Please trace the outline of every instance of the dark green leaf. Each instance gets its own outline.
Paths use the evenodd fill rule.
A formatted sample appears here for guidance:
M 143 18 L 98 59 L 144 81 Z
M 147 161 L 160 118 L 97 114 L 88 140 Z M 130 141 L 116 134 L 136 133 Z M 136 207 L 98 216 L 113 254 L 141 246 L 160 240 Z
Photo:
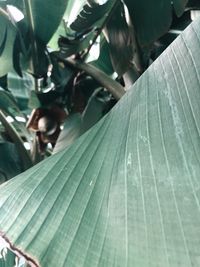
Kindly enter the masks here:
M 5 48 L 5 46 L 7 38 L 7 27 L 4 27 L 4 25 L 2 25 L 2 29 L 6 32 L 2 33 L 0 33 L 2 39 L 0 45 L 0 56 L 1 56 Z
M 48 3 L 46 1 L 34 0 L 32 3 L 33 14 L 35 23 L 35 32 L 36 36 L 45 43 L 49 41 L 53 34 L 56 30 L 59 25 L 62 18 L 64 14 L 66 8 L 67 2 L 66 0 L 49 0 Z
M 108 0 L 105 4 L 100 5 L 94 1 L 87 1 L 86 5 L 84 5 L 82 10 L 75 21 L 70 25 L 70 28 L 75 31 L 80 32 L 84 31 L 94 26 L 94 24 L 107 15 L 111 10 L 115 2 L 115 1 L 111 0 L 113 1 Z
M 109 46 L 107 42 L 105 41 L 104 41 L 101 47 L 100 51 L 100 55 L 98 59 L 90 64 L 94 65 L 97 68 L 103 71 L 108 75 L 111 76 L 114 72 L 112 64 L 111 65 Z
M 133 66 L 134 58 L 135 54 L 138 53 L 137 49 L 137 45 L 135 39 L 134 31 L 132 27 L 131 26 L 127 24 L 124 10 L 124 6 L 121 4 L 115 9 L 114 14 L 110 19 L 106 25 L 105 29 L 104 27 L 104 32 L 108 40 L 108 44 L 110 49 L 111 58 L 113 67 L 119 76 L 121 76 L 126 72 Z M 135 65 L 137 65 L 136 62 Z M 138 68 L 140 68 L 139 65 Z
M 79 36 L 75 38 L 70 39 L 67 37 L 60 37 L 58 41 L 59 48 L 61 49 L 62 56 L 67 57 L 74 55 L 83 51 L 89 46 L 90 42 L 94 37 L 94 33 L 92 32 L 88 32 L 90 33 L 85 32 L 84 34 Z
M 1 41 L 0 52 L 0 77 L 4 76 L 5 75 L 10 71 L 13 70 L 13 48 L 16 36 L 16 29 L 9 20 L 9 19 L 4 16 L 0 13 L 0 23 L 1 27 L 0 31 L 0 35 L 2 39 Z
M 177 12 L 179 16 L 183 10 L 187 2 L 186 0 L 173 0 L 175 1 L 167 0 L 154 0 L 154 2 L 148 1 L 142 0 L 144 1 L 132 0 L 126 0 L 124 1 L 128 8 L 134 26 L 136 31 L 139 43 L 142 47 L 151 44 L 155 40 L 156 40 L 161 36 L 168 31 L 172 21 L 173 4 L 176 9 L 176 13 Z
M 2 88 L 7 91 L 8 89 L 7 75 L 6 75 L 2 77 L 0 77 L 0 88 Z
M 17 151 L 15 146 L 13 143 L 5 142 L 4 143 L 0 142 L 0 184 L 17 175 L 23 171 L 23 167 L 20 159 L 18 151 Z
M 53 156 L 0 187 L 0 229 L 14 245 L 22 250 L 42 267 L 66 266 L 93 267 L 111 266 L 146 267 L 164 266 L 171 267 L 198 267 L 200 262 L 199 250 L 200 244 L 200 183 L 199 179 L 200 167 L 200 144 L 199 140 L 200 128 L 199 106 L 200 100 L 200 19 L 198 19 L 158 58 L 107 116 L 66 150 Z
M 24 112 L 28 112 L 28 105 L 27 105 L 29 97 L 30 97 L 30 90 L 34 88 L 33 82 L 33 78 L 30 74 L 23 72 L 23 78 L 19 77 L 16 73 L 12 72 L 11 71 L 8 75 L 8 87 L 12 94 L 15 98 L 17 102 L 18 108 Z
M 3 248 L 1 252 L 1 238 L 0 241 L 0 253 L 3 254 L 2 258 L 0 254 L 0 267 L 14 267 L 15 265 L 15 254 L 11 251 L 8 249 Z
M 85 133 L 88 130 L 94 125 L 108 112 L 109 108 L 109 104 L 111 100 L 111 96 L 108 92 L 103 90 L 100 88 L 96 90 L 95 91 L 91 96 L 84 111 L 82 115 L 81 132 L 81 134 Z
M 53 151 L 54 154 L 68 147 L 80 136 L 81 122 L 81 115 L 78 113 L 77 113 L 70 115 L 66 120 L 65 124 L 64 122 L 64 127 L 59 136 Z
M 186 3 L 187 5 L 188 0 L 174 0 L 173 3 L 176 14 L 178 17 L 182 15 L 185 9 Z
M 20 135 L 16 128 L 8 121 L 6 116 L 4 112 L 0 109 L 0 121 L 4 128 L 5 128 L 5 132 L 6 134 L 12 141 L 16 146 L 16 148 L 20 156 L 22 162 L 23 170 L 23 171 L 33 166 L 31 158 L 29 153 L 26 149 L 24 145 L 23 140 Z
M 53 51 L 50 55 L 51 61 L 53 67 L 51 75 L 51 81 L 55 84 L 56 88 L 56 90 L 63 94 L 64 91 L 66 86 L 74 74 L 74 70 L 72 70 L 69 66 L 65 66 L 67 65 L 60 62 L 59 61 Z
M 22 78 L 23 74 L 22 76 L 22 72 L 20 64 L 20 55 L 21 49 L 19 36 L 17 36 L 15 40 L 13 48 L 14 52 L 13 53 L 13 67 L 17 74 Z
M 112 105 L 111 106 L 112 103 L 110 94 L 106 91 L 103 91 L 101 88 L 96 90 L 95 91 L 91 96 L 84 111 L 82 115 L 78 113 L 72 114 L 67 118 L 65 124 L 64 123 L 64 128 L 61 132 L 59 136 L 53 151 L 54 154 L 68 147 L 73 143 L 74 143 L 77 138 L 88 130 L 93 126 L 111 109 Z

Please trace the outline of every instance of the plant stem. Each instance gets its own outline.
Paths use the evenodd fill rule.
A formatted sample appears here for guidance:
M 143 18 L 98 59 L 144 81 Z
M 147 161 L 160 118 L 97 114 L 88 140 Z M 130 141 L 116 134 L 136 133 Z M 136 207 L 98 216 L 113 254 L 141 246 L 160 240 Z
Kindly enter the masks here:
M 32 72 L 34 76 L 35 86 L 35 91 L 38 92 L 39 90 L 38 81 L 36 77 L 35 76 L 37 72 L 37 67 L 39 64 L 38 55 L 38 51 L 37 42 L 35 36 L 35 28 L 33 16 L 31 4 L 31 1 L 29 0 L 24 0 L 26 10 L 27 18 L 29 26 L 29 30 L 31 47 L 31 62 Z
M 115 1 L 111 9 L 109 14 L 107 15 L 105 19 L 102 23 L 101 27 L 97 29 L 96 33 L 92 41 L 87 50 L 85 54 L 83 55 L 82 60 L 85 60 L 90 51 L 92 47 L 95 43 L 98 37 L 99 36 L 106 25 L 110 18 L 113 14 L 114 11 L 117 7 L 120 2 L 120 0 L 115 0 Z
M 90 75 L 92 77 L 97 81 L 104 87 L 118 100 L 125 94 L 125 91 L 123 87 L 117 82 L 109 77 L 107 74 L 95 67 L 93 65 L 82 62 L 68 58 L 64 59 L 63 58 L 58 56 L 58 59 L 63 62 L 73 67 L 83 71 Z

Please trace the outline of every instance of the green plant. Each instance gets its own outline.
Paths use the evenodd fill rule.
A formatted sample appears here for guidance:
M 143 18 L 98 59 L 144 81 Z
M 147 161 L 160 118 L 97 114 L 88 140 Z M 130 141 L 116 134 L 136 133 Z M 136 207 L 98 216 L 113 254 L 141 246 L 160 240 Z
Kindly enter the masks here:
M 199 104 L 199 68 L 199 28 L 200 20 L 198 19 L 190 26 L 183 33 L 148 69 L 109 113 L 90 130 L 79 138 L 73 145 L 42 162 L 0 187 L 0 230 L 2 235 L 14 251 L 25 255 L 29 263 L 42 266 L 153 266 L 199 266 L 199 199 L 198 195 L 199 151 L 199 132 L 200 122 L 198 118 Z M 75 60 L 70 57 L 68 46 L 72 47 L 70 40 L 60 38 L 60 53 L 53 53 L 53 59 L 57 59 L 57 77 L 66 78 L 67 66 L 84 66 L 86 73 L 95 69 L 83 62 L 88 54 L 90 47 L 84 48 Z M 161 35 L 160 28 L 154 37 L 142 39 L 143 34 L 134 37 L 128 27 L 128 35 L 137 47 L 138 55 L 131 65 L 127 64 L 129 74 L 140 75 L 141 70 L 138 66 L 145 68 L 145 62 L 152 58 L 149 42 Z M 89 34 L 94 34 L 94 42 L 97 35 L 92 26 L 97 24 L 94 11 L 87 14 L 88 8 L 97 11 L 100 6 L 89 0 L 87 5 L 83 7 L 82 15 L 72 25 L 79 34 L 82 43 L 81 28 L 84 24 L 84 30 L 92 29 Z M 69 129 L 76 129 L 76 138 L 81 132 L 80 115 L 70 116 Z M 100 12 L 112 12 L 120 7 L 113 0 L 102 5 Z M 107 38 L 111 38 L 108 33 L 114 21 L 105 21 L 104 17 L 99 25 L 104 26 Z M 106 92 L 98 89 L 97 98 L 90 98 L 88 104 L 95 100 L 111 96 Z M 94 81 L 80 74 L 79 87 L 88 82 L 96 88 Z M 105 85 L 101 81 L 98 69 L 95 74 L 101 85 L 116 87 L 114 82 L 108 79 Z M 174 1 L 175 8 L 181 2 L 181 9 L 176 9 L 178 13 L 183 11 L 186 2 Z M 172 4 L 168 1 L 163 1 L 165 13 Z M 123 46 L 125 55 L 130 55 L 131 48 Z M 112 54 L 113 68 L 116 60 L 116 52 Z M 155 18 L 160 16 L 157 5 L 155 9 Z M 133 1 L 134 10 L 141 5 Z M 42 99 L 36 85 L 36 96 Z M 165 16 L 171 21 L 171 11 Z M 165 31 L 169 26 L 164 19 Z M 69 75 L 77 73 L 77 68 Z M 73 3 L 69 0 L 67 8 Z M 38 77 L 34 77 L 37 86 Z M 58 88 L 64 85 L 57 83 Z M 75 37 L 74 46 L 78 42 Z M 126 5 L 131 9 L 127 0 Z M 96 121 L 102 116 L 98 115 Z M 124 73 L 119 73 L 122 78 Z

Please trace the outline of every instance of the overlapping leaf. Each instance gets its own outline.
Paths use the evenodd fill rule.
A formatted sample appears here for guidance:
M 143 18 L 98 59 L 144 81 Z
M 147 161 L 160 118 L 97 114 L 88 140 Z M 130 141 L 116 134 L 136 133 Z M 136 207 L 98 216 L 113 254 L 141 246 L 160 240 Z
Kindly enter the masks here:
M 77 17 L 75 21 L 70 25 L 70 28 L 74 30 L 74 31 L 81 32 L 92 27 L 95 24 L 101 19 L 104 17 L 106 17 L 112 9 L 116 1 L 117 0 L 109 0 L 107 1 L 103 4 L 99 4 L 99 3 L 92 0 L 93 1 L 86 1 L 86 3 L 80 13 Z
M 1 184 L 6 181 L 13 177 L 22 172 L 23 168 L 21 160 L 19 156 L 19 154 L 14 144 L 9 142 L 0 142 L 0 184 Z
M 35 0 L 33 1 L 32 2 L 32 10 L 34 18 L 35 26 L 35 33 L 40 39 L 41 40 L 46 43 L 48 42 L 59 25 L 65 11 L 66 6 L 68 1 L 64 0 L 54 0 L 48 1 L 48 3 L 45 1 Z
M 133 27 L 127 24 L 124 9 L 124 7 L 121 2 L 121 5 L 118 5 L 114 12 L 114 13 L 109 20 L 104 29 L 104 32 L 107 37 L 108 44 L 110 49 L 110 53 L 113 67 L 119 76 L 121 76 L 130 69 L 133 65 L 135 55 L 138 54 L 137 47 L 137 45 L 135 35 Z M 135 61 L 135 65 L 137 65 L 136 63 Z
M 67 1 L 63 0 L 56 1 L 54 0 L 48 1 L 48 5 L 45 1 L 36 0 L 32 1 L 26 1 L 20 0 L 16 1 L 12 0 L 8 0 L 7 4 L 13 5 L 20 9 L 23 13 L 25 17 L 23 21 L 24 25 L 22 32 L 19 33 L 23 35 L 23 39 L 27 45 L 27 50 L 34 41 L 30 36 L 28 33 L 32 27 L 34 38 L 36 39 L 37 47 L 37 56 L 44 59 L 41 61 L 45 61 L 44 51 L 45 49 L 45 44 L 47 44 L 58 27 L 65 11 L 67 5 Z M 3 33 L 0 38 L 0 44 L 4 44 L 5 50 L 0 45 L 0 50 L 3 54 L 0 58 L 1 67 L 0 68 L 0 77 L 4 75 L 9 71 L 13 69 L 13 63 L 17 73 L 21 74 L 21 67 L 19 61 L 20 56 L 19 56 L 22 49 L 20 46 L 20 42 L 15 42 L 16 33 L 16 29 L 9 27 L 5 32 L 4 27 L 8 27 L 8 22 L 5 22 L 5 18 L 0 15 L 0 21 Z M 43 75 L 43 70 L 40 64 L 35 72 Z M 1 41 L 2 36 L 7 37 L 2 40 Z M 35 60 L 36 55 L 32 55 Z M 12 63 L 13 56 L 15 57 Z M 27 7 L 27 6 L 29 6 L 29 11 Z M 24 30 L 26 29 L 28 25 L 28 29 Z M 22 29 L 17 29 L 21 31 Z
M 183 13 L 185 9 L 186 3 L 187 5 L 188 0 L 174 0 L 173 3 L 175 11 L 177 16 L 181 16 Z
M 0 26 L 1 24 L 0 31 L 0 77 L 4 76 L 5 75 L 10 71 L 13 70 L 13 48 L 16 36 L 16 29 L 9 20 L 10 19 L 0 13 Z
M 138 40 L 141 46 L 145 46 L 150 44 L 157 39 L 166 32 L 167 32 L 171 24 L 172 20 L 172 16 L 173 8 L 175 8 L 176 13 L 179 17 L 183 13 L 185 6 L 188 1 L 186 0 L 158 0 L 150 1 L 124 0 L 129 10 L 130 15 L 138 37 Z
M 54 49 L 58 49 L 57 41 L 60 36 L 65 36 L 68 31 L 70 31 L 69 26 L 74 19 L 72 18 L 77 16 L 79 11 L 80 11 L 85 2 L 85 0 L 68 0 L 67 2 L 67 6 L 64 13 L 63 20 L 61 21 L 59 26 L 57 30 L 52 37 L 49 43 L 50 47 Z
M 31 142 L 30 137 L 30 135 L 25 127 L 26 119 L 22 112 L 20 111 L 16 101 L 14 97 L 13 97 L 11 93 L 5 91 L 0 88 L 0 110 L 2 110 L 7 116 L 11 116 L 13 119 L 15 127 L 16 128 L 19 135 L 24 136 L 27 140 L 27 141 Z M 19 124 L 19 120 L 21 120 L 25 123 L 24 124 L 20 122 Z
M 41 266 L 70 266 L 99 267 L 106 266 L 153 267 L 157 266 L 168 267 L 198 267 L 200 263 L 200 196 L 199 192 L 200 184 L 199 178 L 200 168 L 200 119 L 199 114 L 200 106 L 200 18 L 188 28 L 163 54 L 135 84 L 133 88 L 123 98 L 108 115 L 67 150 L 53 156 L 0 187 L 0 229 L 13 245 L 32 257 L 32 261 Z
M 62 0 L 51 0 L 47 3 L 44 1 L 36 0 L 32 0 L 34 1 L 30 1 L 31 14 L 33 19 L 35 35 L 38 39 L 45 43 L 47 43 L 48 42 L 59 25 L 65 11 L 67 4 L 68 1 Z M 27 15 L 28 17 L 27 10 L 25 9 L 25 5 L 24 3 L 28 1 L 18 0 L 8 0 L 7 3 L 15 6 L 21 10 L 23 12 L 25 16 L 25 20 L 27 20 Z

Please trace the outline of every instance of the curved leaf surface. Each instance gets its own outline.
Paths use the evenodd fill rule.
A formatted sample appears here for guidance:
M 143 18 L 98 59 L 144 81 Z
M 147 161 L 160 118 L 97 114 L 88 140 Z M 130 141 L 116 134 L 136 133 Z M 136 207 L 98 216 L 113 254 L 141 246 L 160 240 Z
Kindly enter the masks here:
M 114 10 L 114 14 L 109 20 L 104 28 L 104 34 L 106 35 L 108 43 L 110 50 L 111 59 L 113 67 L 119 76 L 121 76 L 125 73 L 136 64 L 137 67 L 136 61 L 134 58 L 138 53 L 137 44 L 133 27 L 127 24 L 124 10 L 124 6 L 121 4 Z M 141 71 L 141 67 L 138 66 L 139 68 Z
M 75 113 L 75 114 L 70 115 L 66 120 L 63 126 L 65 126 L 64 127 L 59 136 L 53 151 L 54 154 L 68 147 L 80 136 L 81 122 L 81 116 L 79 113 Z
M 187 0 L 159 0 L 149 1 L 125 0 L 125 2 L 129 10 L 130 15 L 137 34 L 138 39 L 139 43 L 142 47 L 150 44 L 157 39 L 162 35 L 167 32 L 171 24 L 172 20 L 172 12 L 174 7 L 176 12 L 179 16 L 183 13 L 185 5 L 187 4 Z
M 72 32 L 69 27 L 69 26 L 76 17 L 83 6 L 84 6 L 85 0 L 68 0 L 67 2 L 67 6 L 64 14 L 63 19 L 60 23 L 59 27 L 58 28 L 52 37 L 49 43 L 50 47 L 55 50 L 58 49 L 57 41 L 60 36 L 66 36 L 66 34 L 68 34 L 72 33 Z
M 1 24 L 0 33 L 0 77 L 1 77 L 5 75 L 10 71 L 13 70 L 13 48 L 16 36 L 16 29 L 9 20 L 9 19 L 4 16 L 0 14 L 0 26 Z
M 35 33 L 39 38 L 41 40 L 45 43 L 49 43 L 48 42 L 58 27 L 63 16 L 67 5 L 67 1 L 65 0 L 54 0 L 48 1 L 48 4 L 46 1 L 34 0 L 35 1 L 31 1 L 33 15 L 35 27 Z
M 67 5 L 68 0 L 49 0 L 48 2 L 39 0 L 32 0 L 34 1 L 30 1 L 31 14 L 33 21 L 35 33 L 35 35 L 38 39 L 44 43 L 47 43 L 50 39 L 58 27 L 63 16 Z M 27 20 L 27 16 L 25 8 L 25 2 L 29 2 L 29 0 L 8 0 L 7 3 L 11 5 L 13 5 L 20 9 L 24 14 L 25 16 L 25 20 Z
M 41 266 L 70 266 L 99 267 L 106 266 L 153 267 L 157 266 L 172 267 L 198 267 L 200 262 L 200 196 L 199 191 L 200 155 L 200 119 L 199 115 L 200 105 L 200 18 L 188 28 L 151 66 L 107 116 L 66 150 L 51 157 L 0 187 L 0 229 L 18 250 L 22 250 L 32 257 L 32 261 Z
M 117 0 L 111 1 L 109 0 L 107 1 L 103 4 L 99 4 L 98 1 L 96 2 L 92 0 L 93 1 L 86 1 L 86 3 L 80 13 L 77 17 L 75 21 L 70 25 L 70 28 L 75 31 L 80 32 L 84 31 L 92 27 L 96 24 L 98 24 L 98 21 L 102 19 L 104 17 L 108 16 L 109 13 L 112 9 L 116 1 Z

